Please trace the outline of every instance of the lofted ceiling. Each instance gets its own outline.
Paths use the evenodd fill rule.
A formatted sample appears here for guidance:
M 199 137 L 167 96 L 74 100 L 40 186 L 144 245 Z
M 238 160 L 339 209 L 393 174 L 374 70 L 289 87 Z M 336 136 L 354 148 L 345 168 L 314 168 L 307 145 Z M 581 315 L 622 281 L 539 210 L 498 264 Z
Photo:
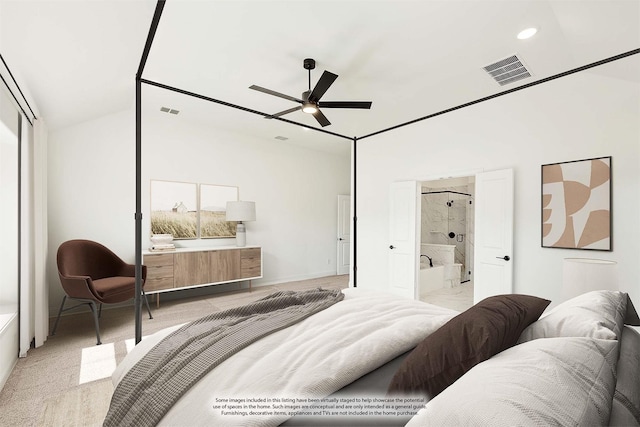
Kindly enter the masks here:
M 340 76 L 321 99 L 326 101 L 337 100 L 373 101 L 371 110 L 322 110 L 332 123 L 326 130 L 350 137 L 359 137 L 629 51 L 640 48 L 640 2 L 636 0 L 432 1 L 205 1 L 167 0 L 142 78 L 266 113 L 274 113 L 296 106 L 293 102 L 248 89 L 253 83 L 298 98 L 308 87 L 308 76 L 302 61 L 309 56 L 318 62 L 311 76 L 312 87 L 325 69 Z M 28 95 L 52 130 L 133 107 L 134 80 L 157 2 L 146 0 L 27 1 L 23 0 L 0 0 L 0 51 L 19 81 L 31 90 Z M 144 112 L 163 114 L 165 119 L 189 121 L 262 138 L 286 137 L 286 142 L 334 152 L 349 152 L 349 141 L 146 85 L 142 86 Z M 516 53 L 533 76 L 501 87 L 482 68 Z M 583 72 L 640 83 L 640 54 Z M 313 117 L 298 111 L 282 117 L 314 127 L 320 127 Z M 515 38 L 520 30 L 536 26 L 539 32 L 527 41 Z M 161 106 L 181 111 L 177 116 L 159 112 Z

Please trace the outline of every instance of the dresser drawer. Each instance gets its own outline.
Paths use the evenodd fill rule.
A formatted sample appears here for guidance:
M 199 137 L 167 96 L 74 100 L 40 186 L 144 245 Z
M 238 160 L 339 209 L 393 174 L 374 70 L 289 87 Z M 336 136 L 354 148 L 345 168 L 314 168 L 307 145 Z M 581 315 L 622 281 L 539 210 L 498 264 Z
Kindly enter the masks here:
M 167 277 L 149 278 L 145 281 L 144 288 L 146 292 L 163 290 L 170 289 L 174 288 L 174 280 L 172 275 L 171 277 Z
M 174 288 L 174 254 L 170 253 L 171 254 L 159 254 L 145 255 L 144 257 L 143 264 L 147 266 L 147 275 L 144 286 L 146 292 L 170 289 Z
M 259 260 L 261 257 L 261 248 L 244 248 L 246 249 L 241 249 L 240 252 L 241 259 L 245 259 L 256 258 Z
M 164 265 L 160 266 L 152 266 L 147 268 L 147 280 L 153 279 L 164 278 L 169 278 L 167 277 L 173 278 L 174 274 L 173 269 L 173 265 Z
M 249 248 L 247 249 L 242 249 L 240 262 L 241 278 L 250 278 L 257 277 L 261 276 L 261 248 Z
M 168 254 L 161 254 L 145 255 L 144 258 L 143 264 L 149 268 L 154 267 L 167 266 L 171 266 L 172 269 L 174 261 L 174 256 L 173 252 Z

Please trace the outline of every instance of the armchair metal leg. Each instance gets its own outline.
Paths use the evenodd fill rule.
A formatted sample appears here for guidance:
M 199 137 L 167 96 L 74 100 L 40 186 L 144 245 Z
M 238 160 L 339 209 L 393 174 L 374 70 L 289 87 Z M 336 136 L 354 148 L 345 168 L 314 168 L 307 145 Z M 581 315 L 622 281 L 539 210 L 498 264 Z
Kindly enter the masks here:
M 67 297 L 68 296 L 64 295 L 58 314 L 55 322 L 54 325 L 51 335 L 55 335 L 55 331 L 56 331 L 61 314 L 63 312 L 63 308 Z
M 88 302 L 88 303 L 93 314 L 97 339 L 97 344 L 95 345 L 100 345 L 101 343 L 99 329 L 98 309 L 97 308 L 95 302 L 91 301 Z
M 148 301 L 147 296 L 143 288 L 142 292 L 145 304 L 149 315 L 149 319 L 153 319 Z
M 86 299 L 68 297 L 72 300 L 79 301 L 77 302 L 81 303 L 71 307 L 65 309 L 64 306 L 67 299 L 67 295 L 64 295 L 51 335 L 55 335 L 56 330 L 59 322 L 60 317 L 62 312 L 72 310 L 81 306 L 88 305 L 92 312 L 94 318 L 94 322 L 97 340 L 97 345 L 100 345 L 101 343 L 99 331 L 99 313 L 98 308 L 95 301 Z M 100 304 L 100 310 L 102 305 Z

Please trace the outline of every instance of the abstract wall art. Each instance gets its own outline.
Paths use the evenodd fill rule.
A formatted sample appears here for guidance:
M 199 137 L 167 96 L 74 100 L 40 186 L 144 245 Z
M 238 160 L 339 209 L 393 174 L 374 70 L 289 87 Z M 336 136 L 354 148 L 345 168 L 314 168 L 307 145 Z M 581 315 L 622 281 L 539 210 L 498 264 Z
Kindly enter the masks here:
M 597 158 L 542 165 L 541 172 L 542 189 L 541 214 L 542 219 L 541 230 L 542 247 L 612 251 L 611 231 L 611 156 Z

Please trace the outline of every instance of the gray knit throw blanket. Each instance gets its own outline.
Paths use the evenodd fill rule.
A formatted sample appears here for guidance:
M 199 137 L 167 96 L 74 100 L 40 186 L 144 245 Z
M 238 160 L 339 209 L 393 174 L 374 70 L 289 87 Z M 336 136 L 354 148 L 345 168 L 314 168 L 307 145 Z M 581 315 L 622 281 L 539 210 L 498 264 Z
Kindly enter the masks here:
M 251 304 L 209 315 L 188 324 L 170 334 L 154 347 L 128 371 L 114 391 L 109 410 L 104 422 L 104 427 L 127 426 L 155 426 L 183 394 L 196 382 L 226 359 L 262 337 L 292 325 L 342 300 L 344 296 L 340 290 L 329 290 L 318 289 L 300 292 L 284 291 L 273 293 Z

